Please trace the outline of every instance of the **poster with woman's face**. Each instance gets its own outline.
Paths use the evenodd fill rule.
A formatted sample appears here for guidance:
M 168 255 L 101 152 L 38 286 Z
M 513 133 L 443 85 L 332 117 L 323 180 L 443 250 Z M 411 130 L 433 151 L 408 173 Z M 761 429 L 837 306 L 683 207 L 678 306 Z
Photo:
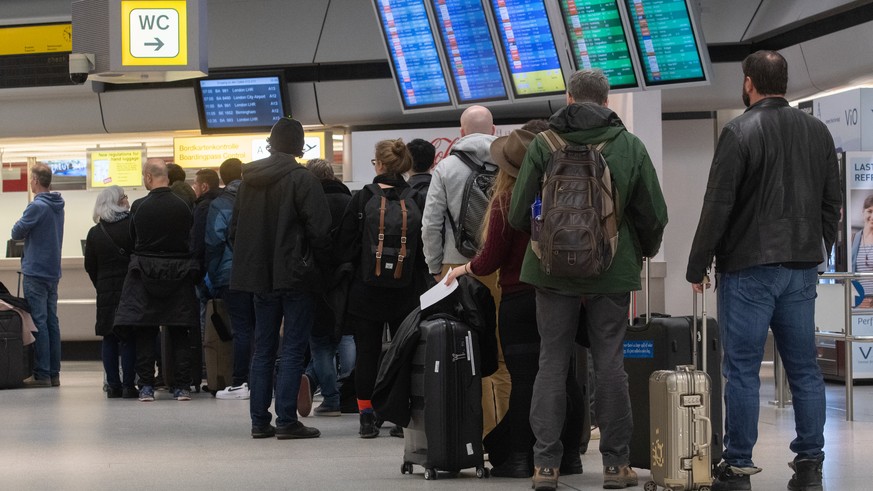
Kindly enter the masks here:
M 848 268 L 849 272 L 873 273 L 873 152 L 846 152 L 847 201 L 846 218 L 847 236 L 849 240 L 849 261 Z M 853 281 L 854 293 L 853 310 L 860 314 L 868 311 L 873 316 L 873 278 L 868 279 L 857 279 Z

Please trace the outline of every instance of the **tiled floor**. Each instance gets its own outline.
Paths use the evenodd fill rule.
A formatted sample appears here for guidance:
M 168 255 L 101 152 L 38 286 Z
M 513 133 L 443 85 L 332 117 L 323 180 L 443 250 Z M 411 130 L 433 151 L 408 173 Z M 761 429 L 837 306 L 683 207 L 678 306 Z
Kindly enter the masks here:
M 390 490 L 423 489 L 530 489 L 529 481 L 493 478 L 478 480 L 470 469 L 453 478 L 441 475 L 438 481 L 424 481 L 421 467 L 412 476 L 400 474 L 403 440 L 387 436 L 387 430 L 377 440 L 358 439 L 356 415 L 328 418 L 305 417 L 304 422 L 323 431 L 319 439 L 301 441 L 251 440 L 247 401 L 219 401 L 206 394 L 195 394 L 190 402 L 176 402 L 165 392 L 159 392 L 156 403 L 140 403 L 135 400 L 106 399 L 101 391 L 102 373 L 98 362 L 64 363 L 61 388 L 0 391 L 0 490 L 116 490 L 121 489 L 248 490 L 307 489 Z M 873 473 L 865 456 L 873 449 L 873 387 L 856 388 L 856 422 L 845 422 L 843 385 L 828 385 L 829 405 L 826 437 L 825 488 L 831 491 L 869 490 Z M 787 446 L 793 435 L 793 410 L 774 408 L 766 402 L 774 397 L 772 377 L 763 383 L 760 437 L 754 460 L 765 471 L 751 479 L 755 490 L 784 490 L 791 473 L 786 464 L 792 457 Z M 561 478 L 561 489 L 601 489 L 600 458 L 595 448 L 583 457 L 586 474 Z M 641 482 L 647 478 L 648 471 L 640 471 Z

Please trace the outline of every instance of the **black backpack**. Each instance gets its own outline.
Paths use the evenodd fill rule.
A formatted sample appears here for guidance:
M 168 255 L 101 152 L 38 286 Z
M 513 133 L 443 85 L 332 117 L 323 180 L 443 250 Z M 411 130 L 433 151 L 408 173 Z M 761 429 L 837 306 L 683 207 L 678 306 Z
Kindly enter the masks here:
M 362 226 L 361 269 L 362 279 L 365 284 L 382 287 L 401 288 L 412 285 L 415 266 L 415 258 L 420 246 L 422 213 L 414 198 L 418 194 L 412 189 L 407 187 L 400 191 L 396 188 L 383 189 L 377 184 L 368 184 L 364 189 L 372 195 L 364 202 L 363 213 L 359 216 Z
M 465 183 L 459 217 L 456 222 L 449 211 L 448 216 L 455 239 L 455 247 L 463 255 L 468 258 L 474 257 L 479 250 L 483 223 L 491 196 L 493 184 L 497 174 L 497 167 L 489 162 L 477 163 L 464 151 L 454 150 L 450 153 L 456 156 L 470 168 L 472 172 Z

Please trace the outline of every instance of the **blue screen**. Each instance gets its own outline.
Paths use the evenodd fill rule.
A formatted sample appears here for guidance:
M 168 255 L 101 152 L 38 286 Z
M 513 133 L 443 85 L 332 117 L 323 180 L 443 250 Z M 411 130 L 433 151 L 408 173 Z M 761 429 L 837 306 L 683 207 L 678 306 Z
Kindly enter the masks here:
M 702 58 L 699 52 L 688 8 L 684 0 L 625 0 L 634 31 L 637 48 L 647 85 L 653 85 L 699 81 L 705 81 Z
M 517 97 L 563 94 L 565 90 L 564 79 L 553 36 L 543 0 L 490 0 L 495 20 L 500 36 L 504 55 L 511 75 L 514 91 Z
M 387 45 L 395 76 L 405 109 L 445 105 L 452 106 L 451 100 L 425 7 L 424 0 L 375 0 L 383 34 Z
M 473 0 L 432 0 L 442 41 L 451 70 L 456 94 L 459 101 L 463 103 L 482 101 L 508 99 L 499 64 L 481 2 Z

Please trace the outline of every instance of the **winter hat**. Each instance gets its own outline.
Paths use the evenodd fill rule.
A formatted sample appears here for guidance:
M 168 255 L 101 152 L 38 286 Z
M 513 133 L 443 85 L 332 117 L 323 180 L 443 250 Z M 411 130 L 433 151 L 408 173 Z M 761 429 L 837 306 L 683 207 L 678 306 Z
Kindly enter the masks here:
M 491 156 L 493 160 L 501 169 L 513 177 L 517 177 L 519 169 L 525 156 L 528 147 L 535 137 L 535 134 L 525 130 L 518 129 L 513 131 L 507 136 L 503 136 L 496 139 L 491 143 L 490 150 Z
M 267 140 L 270 146 L 271 152 L 279 152 L 293 155 L 299 157 L 303 156 L 304 138 L 304 131 L 300 122 L 289 117 L 283 117 L 276 122 L 272 127 L 270 136 Z

